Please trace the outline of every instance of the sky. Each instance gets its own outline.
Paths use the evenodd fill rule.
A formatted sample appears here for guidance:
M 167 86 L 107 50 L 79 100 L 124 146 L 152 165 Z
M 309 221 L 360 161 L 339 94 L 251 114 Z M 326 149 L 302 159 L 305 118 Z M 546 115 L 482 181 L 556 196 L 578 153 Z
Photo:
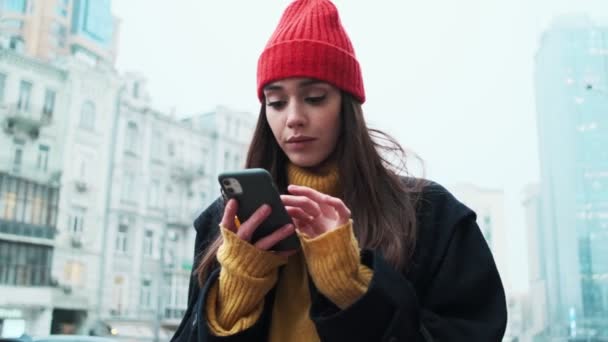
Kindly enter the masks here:
M 608 2 L 604 0 L 463 0 L 459 1 L 335 0 L 342 22 L 352 41 L 362 70 L 367 99 L 364 110 L 369 126 L 391 133 L 399 142 L 424 160 L 425 176 L 447 186 L 462 182 L 505 191 L 511 261 L 509 272 L 514 280 L 512 285 L 515 292 L 525 291 L 527 287 L 525 228 L 521 203 L 523 187 L 539 179 L 534 89 L 534 58 L 541 34 L 550 24 L 554 16 L 573 13 L 586 14 L 599 23 L 608 23 Z M 255 80 L 257 60 L 289 0 L 226 0 L 220 1 L 176 0 L 171 2 L 155 0 L 114 0 L 113 13 L 121 20 L 117 66 L 121 72 L 136 71 L 146 76 L 154 105 L 162 110 L 174 109 L 179 117 L 210 111 L 220 104 L 256 114 L 259 109 Z

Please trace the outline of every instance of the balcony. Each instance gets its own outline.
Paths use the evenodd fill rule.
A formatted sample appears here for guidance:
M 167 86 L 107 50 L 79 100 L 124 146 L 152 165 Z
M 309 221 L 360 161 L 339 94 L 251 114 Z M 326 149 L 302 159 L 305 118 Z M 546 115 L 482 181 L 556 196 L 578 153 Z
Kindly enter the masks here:
M 0 286 L 36 287 L 49 287 L 53 285 L 53 282 L 51 278 L 51 270 L 50 266 L 44 266 L 25 264 L 0 264 Z
M 169 307 L 169 306 L 164 308 L 163 313 L 163 321 L 162 323 L 164 326 L 176 328 L 179 324 L 184 316 L 187 308 L 185 307 L 178 308 L 174 307 Z
M 6 158 L 0 158 L 0 173 L 4 173 L 15 177 L 32 181 L 41 184 L 57 188 L 59 184 L 61 176 L 61 171 L 54 169 L 44 169 L 40 164 L 29 162 L 25 162 L 15 163 L 14 159 Z
M 26 237 L 30 237 L 53 240 L 57 230 L 53 227 L 40 225 L 31 224 L 22 222 L 10 221 L 4 219 L 0 219 L 0 233 L 8 234 Z
M 184 208 L 167 208 L 166 214 L 167 224 L 170 226 L 185 228 L 191 227 L 195 218 L 190 215 L 186 215 Z
M 205 175 L 204 167 L 191 164 L 187 164 L 182 161 L 177 160 L 173 162 L 170 169 L 171 179 L 179 183 L 185 184 L 186 186 L 190 186 L 193 182 L 199 179 Z
M 4 104 L 0 105 L 0 118 L 2 118 L 2 125 L 5 133 L 10 134 L 14 134 L 18 132 L 26 133 L 31 139 L 37 139 L 40 133 L 40 129 L 50 124 L 52 120 L 52 112 L 41 108 L 34 108 L 30 106 L 29 109 L 24 109 L 22 105 L 14 104 Z

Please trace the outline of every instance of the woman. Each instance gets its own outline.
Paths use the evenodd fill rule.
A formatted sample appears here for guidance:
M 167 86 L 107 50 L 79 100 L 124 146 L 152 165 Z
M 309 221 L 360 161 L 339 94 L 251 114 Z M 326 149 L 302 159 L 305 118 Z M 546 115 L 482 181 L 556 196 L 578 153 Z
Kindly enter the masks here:
M 401 147 L 387 136 L 367 129 L 361 108 L 365 95 L 360 69 L 350 41 L 342 26 L 335 6 L 327 0 L 295 0 L 286 10 L 258 62 L 258 96 L 262 104 L 258 121 L 247 159 L 247 167 L 263 167 L 271 173 L 283 194 L 281 199 L 294 222 L 255 243 L 249 242 L 253 232 L 270 212 L 265 205 L 241 225 L 235 218 L 238 202 L 217 200 L 194 223 L 196 229 L 195 268 L 190 286 L 188 310 L 172 341 L 501 341 L 506 323 L 506 307 L 503 287 L 490 251 L 475 221 L 475 214 L 437 184 L 398 176 L 402 168 L 390 164 L 380 153 L 386 149 L 403 155 Z M 292 234 L 298 234 L 302 250 L 277 253 L 271 251 L 272 245 Z

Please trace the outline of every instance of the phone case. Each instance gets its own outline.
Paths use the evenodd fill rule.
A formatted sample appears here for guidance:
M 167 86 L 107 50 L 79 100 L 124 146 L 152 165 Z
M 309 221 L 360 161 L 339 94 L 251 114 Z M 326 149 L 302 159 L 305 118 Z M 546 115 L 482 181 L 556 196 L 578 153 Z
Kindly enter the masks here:
M 264 204 L 270 205 L 272 209 L 270 216 L 256 229 L 252 237 L 252 242 L 255 242 L 287 224 L 293 222 L 286 211 L 282 202 L 277 188 L 272 179 L 271 175 L 265 169 L 246 169 L 244 170 L 222 173 L 217 177 L 223 192 L 224 198 L 235 198 L 238 202 L 238 207 L 237 216 L 240 222 L 245 222 L 258 208 Z M 299 241 L 295 233 L 287 238 L 277 243 L 272 249 L 278 251 L 297 249 L 301 247 Z M 227 190 L 223 180 L 234 178 L 239 182 L 243 192 L 239 194 L 231 193 Z

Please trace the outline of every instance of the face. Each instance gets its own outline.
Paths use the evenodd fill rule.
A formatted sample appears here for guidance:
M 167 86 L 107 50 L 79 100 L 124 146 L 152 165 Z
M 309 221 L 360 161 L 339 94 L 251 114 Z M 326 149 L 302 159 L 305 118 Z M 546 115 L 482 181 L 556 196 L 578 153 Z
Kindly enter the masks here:
M 267 120 L 279 145 L 292 163 L 298 166 L 310 168 L 318 166 L 326 160 L 335 149 L 340 132 L 341 93 L 337 88 L 325 82 L 304 78 L 289 78 L 268 84 L 264 89 Z

